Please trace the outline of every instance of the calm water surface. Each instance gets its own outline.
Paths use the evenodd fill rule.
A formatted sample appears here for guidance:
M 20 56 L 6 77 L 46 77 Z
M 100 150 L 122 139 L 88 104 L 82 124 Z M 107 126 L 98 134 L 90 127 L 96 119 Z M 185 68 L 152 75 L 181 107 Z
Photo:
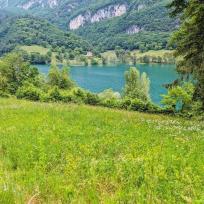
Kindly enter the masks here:
M 98 93 L 106 89 L 111 88 L 115 91 L 117 91 L 121 93 L 124 86 L 124 73 L 129 69 L 130 65 L 117 65 L 113 66 L 95 66 L 87 67 L 83 66 L 71 67 L 70 73 L 72 78 L 79 86 L 88 90 L 92 92 Z M 175 65 L 148 64 L 138 64 L 137 67 L 141 72 L 146 72 L 151 81 L 151 88 L 150 93 L 152 101 L 156 103 L 160 103 L 161 99 L 161 94 L 165 94 L 167 90 L 162 85 L 173 82 L 178 76 L 175 70 Z M 49 70 L 49 65 L 37 65 L 41 73 L 47 74 Z

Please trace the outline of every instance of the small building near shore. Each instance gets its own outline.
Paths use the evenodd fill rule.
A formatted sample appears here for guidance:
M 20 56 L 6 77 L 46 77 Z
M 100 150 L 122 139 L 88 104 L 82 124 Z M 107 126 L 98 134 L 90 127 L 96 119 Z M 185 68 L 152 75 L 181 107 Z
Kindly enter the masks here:
M 89 51 L 90 52 L 87 52 L 86 56 L 89 57 L 93 57 L 93 53 Z

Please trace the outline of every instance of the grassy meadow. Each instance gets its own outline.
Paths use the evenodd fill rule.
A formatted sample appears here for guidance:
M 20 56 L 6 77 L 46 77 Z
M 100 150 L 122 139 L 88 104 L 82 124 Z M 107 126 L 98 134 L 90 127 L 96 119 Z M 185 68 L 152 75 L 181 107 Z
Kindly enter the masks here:
M 39 103 L 9 99 L 0 99 L 0 203 L 6 204 L 19 203 L 47 203 L 51 204 L 66 203 L 191 203 L 204 203 L 204 123 L 197 121 L 193 121 L 161 115 L 153 115 L 80 105 L 70 105 Z

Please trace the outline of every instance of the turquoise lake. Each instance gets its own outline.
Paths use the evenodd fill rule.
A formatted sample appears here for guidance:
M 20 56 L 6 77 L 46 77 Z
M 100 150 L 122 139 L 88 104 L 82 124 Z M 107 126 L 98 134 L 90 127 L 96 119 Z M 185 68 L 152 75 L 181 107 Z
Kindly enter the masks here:
M 113 66 L 93 66 L 87 67 L 83 66 L 71 67 L 70 71 L 71 77 L 79 86 L 92 92 L 97 93 L 101 92 L 106 89 L 112 88 L 113 90 L 121 93 L 125 82 L 124 78 L 124 74 L 130 67 L 130 65 L 117 65 Z M 142 72 L 146 72 L 151 81 L 151 86 L 150 93 L 152 101 L 159 104 L 162 98 L 160 94 L 165 94 L 167 91 L 164 85 L 173 82 L 178 76 L 175 65 L 149 64 L 138 64 L 136 67 Z M 41 73 L 48 74 L 49 70 L 49 65 L 36 65 Z

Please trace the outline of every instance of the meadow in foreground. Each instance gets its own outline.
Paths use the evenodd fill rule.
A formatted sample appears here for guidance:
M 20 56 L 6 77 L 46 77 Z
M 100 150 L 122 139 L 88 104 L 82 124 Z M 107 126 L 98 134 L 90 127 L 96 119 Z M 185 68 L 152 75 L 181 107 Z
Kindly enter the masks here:
M 192 121 L 159 115 L 153 115 L 134 112 L 120 111 L 103 108 L 80 105 L 65 105 L 27 102 L 13 99 L 0 99 L 0 203 L 27 203 L 30 199 L 30 203 L 204 203 L 204 124 L 197 121 Z

